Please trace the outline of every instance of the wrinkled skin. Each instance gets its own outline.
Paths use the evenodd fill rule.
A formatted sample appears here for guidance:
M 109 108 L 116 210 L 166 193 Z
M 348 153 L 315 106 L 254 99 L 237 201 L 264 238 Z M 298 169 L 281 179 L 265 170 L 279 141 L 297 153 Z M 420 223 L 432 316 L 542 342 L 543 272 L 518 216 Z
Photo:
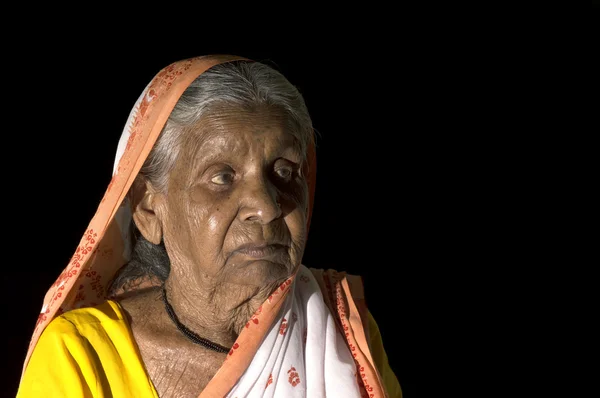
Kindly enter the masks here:
M 231 346 L 248 319 L 265 300 L 276 286 L 294 273 L 302 258 L 306 239 L 307 185 L 303 174 L 304 158 L 293 135 L 289 133 L 281 113 L 267 108 L 252 110 L 222 107 L 214 111 L 191 128 L 185 139 L 175 166 L 170 175 L 166 192 L 158 192 L 149 182 L 137 180 L 134 196 L 134 222 L 146 239 L 156 244 L 163 240 L 171 262 L 171 272 L 165 284 L 169 300 L 181 322 L 199 335 L 224 346 Z M 190 342 L 178 331 L 166 314 L 159 291 L 155 290 L 122 301 L 122 305 L 129 314 L 133 331 L 145 364 L 160 396 L 197 396 L 222 363 L 225 354 L 218 354 Z

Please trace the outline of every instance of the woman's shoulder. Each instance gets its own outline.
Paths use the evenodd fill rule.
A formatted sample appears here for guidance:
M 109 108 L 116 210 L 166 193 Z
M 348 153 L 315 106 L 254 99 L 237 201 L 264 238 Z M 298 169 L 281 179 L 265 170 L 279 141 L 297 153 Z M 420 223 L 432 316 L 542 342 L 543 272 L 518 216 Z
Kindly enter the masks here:
M 112 347 L 114 342 L 128 342 L 130 333 L 130 329 L 123 310 L 118 303 L 112 300 L 108 300 L 98 305 L 70 310 L 56 317 L 46 326 L 35 348 L 47 346 L 63 346 L 72 348 L 79 347 L 78 351 L 101 351 L 105 349 L 107 344 Z
M 149 396 L 156 396 L 144 368 L 123 311 L 119 304 L 112 300 L 107 300 L 99 305 L 71 310 L 60 315 L 53 319 L 44 330 L 33 351 L 20 385 L 18 397 L 43 396 L 96 396 L 93 392 L 123 391 L 122 396 L 127 396 L 126 392 L 134 385 Z
M 65 312 L 55 318 L 48 324 L 42 335 L 47 338 L 50 334 L 60 334 L 63 338 L 70 335 L 85 335 L 96 329 L 114 328 L 114 323 L 121 324 L 126 328 L 126 323 L 122 309 L 116 301 L 108 300 L 93 307 L 87 307 L 75 309 Z

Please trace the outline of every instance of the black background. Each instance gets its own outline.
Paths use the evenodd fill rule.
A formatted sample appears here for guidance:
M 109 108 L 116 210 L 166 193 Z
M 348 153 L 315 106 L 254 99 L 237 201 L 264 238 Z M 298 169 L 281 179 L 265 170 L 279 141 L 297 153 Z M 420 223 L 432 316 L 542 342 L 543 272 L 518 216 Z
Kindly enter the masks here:
M 12 145 L 5 147 L 5 210 L 7 251 L 16 253 L 4 268 L 4 285 L 8 287 L 9 350 L 5 355 L 8 383 L 16 391 L 26 348 L 45 293 L 69 261 L 110 180 L 117 143 L 131 107 L 148 82 L 163 67 L 177 60 L 204 54 L 233 54 L 264 62 L 281 71 L 303 93 L 318 136 L 317 161 L 317 185 L 313 218 L 304 262 L 308 267 L 341 269 L 364 277 L 367 304 L 379 325 L 388 357 L 407 398 L 416 397 L 417 374 L 421 361 L 422 340 L 418 340 L 423 314 L 415 315 L 424 297 L 421 274 L 442 266 L 437 262 L 443 250 L 436 236 L 444 227 L 436 217 L 447 195 L 446 150 L 454 144 L 442 127 L 448 116 L 444 108 L 446 89 L 438 85 L 441 71 L 435 64 L 443 60 L 415 42 L 387 40 L 383 48 L 377 47 L 382 42 L 367 36 L 345 37 L 340 34 L 295 41 L 249 40 L 230 45 L 207 39 L 182 42 L 174 38 L 159 44 L 151 38 L 110 38 L 100 35 L 77 36 L 78 31 L 64 30 L 20 46 L 5 62 L 6 87 L 10 89 L 11 101 L 5 122 L 5 135 Z
M 216 53 L 241 55 L 277 67 L 303 94 L 319 135 L 317 186 L 313 219 L 304 261 L 307 266 L 344 270 L 364 277 L 367 303 L 379 325 L 390 363 L 408 398 L 417 397 L 417 375 L 427 375 L 426 385 L 461 394 L 478 379 L 471 371 L 500 374 L 500 380 L 485 386 L 484 391 L 510 384 L 520 357 L 509 357 L 509 368 L 495 360 L 503 356 L 505 335 L 489 337 L 482 317 L 492 316 L 491 331 L 501 324 L 483 297 L 490 291 L 501 306 L 512 291 L 509 285 L 538 258 L 539 251 L 524 260 L 517 248 L 527 248 L 536 233 L 530 219 L 542 201 L 528 199 L 548 163 L 532 161 L 552 128 L 556 115 L 534 113 L 540 96 L 552 91 L 563 70 L 550 73 L 562 57 L 550 32 L 562 32 L 558 26 L 540 28 L 521 10 L 504 10 L 493 2 L 483 11 L 473 5 L 408 3 L 387 8 L 372 4 L 345 5 L 326 16 L 324 6 L 309 10 L 294 2 L 284 16 L 272 17 L 270 9 L 258 18 L 248 14 L 234 21 L 233 12 L 247 10 L 234 5 L 225 13 L 213 13 L 204 2 L 200 11 L 165 2 L 147 5 L 130 15 L 92 5 L 27 4 L 23 13 L 7 6 L 1 26 L 2 172 L 2 327 L 2 396 L 14 397 L 28 343 L 46 291 L 69 261 L 110 180 L 117 143 L 130 110 L 144 87 L 163 66 L 184 58 Z M 492 358 L 500 372 L 466 357 L 467 345 L 474 344 L 482 360 Z M 552 49 L 550 58 L 537 55 L 546 44 Z M 522 157 L 535 164 L 533 171 L 523 166 Z M 528 147 L 527 140 L 535 133 L 543 135 Z M 449 382 L 440 382 L 443 374 L 456 372 Z M 514 19 L 525 18 L 523 33 Z M 461 361 L 478 368 L 465 371 Z M 591 1 L 595 12 L 600 9 L 598 0 Z M 506 327 L 523 329 L 508 321 Z M 489 355 L 495 345 L 499 355 Z M 458 316 L 466 308 L 474 312 Z

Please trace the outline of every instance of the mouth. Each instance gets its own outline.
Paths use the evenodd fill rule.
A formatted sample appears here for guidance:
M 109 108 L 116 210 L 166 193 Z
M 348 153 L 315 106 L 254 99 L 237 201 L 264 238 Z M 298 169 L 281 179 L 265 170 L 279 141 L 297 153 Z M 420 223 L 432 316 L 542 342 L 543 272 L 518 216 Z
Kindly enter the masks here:
M 287 253 L 287 249 L 288 247 L 282 244 L 253 243 L 248 243 L 241 246 L 234 251 L 234 253 L 238 253 L 255 259 L 268 259 L 280 256 Z

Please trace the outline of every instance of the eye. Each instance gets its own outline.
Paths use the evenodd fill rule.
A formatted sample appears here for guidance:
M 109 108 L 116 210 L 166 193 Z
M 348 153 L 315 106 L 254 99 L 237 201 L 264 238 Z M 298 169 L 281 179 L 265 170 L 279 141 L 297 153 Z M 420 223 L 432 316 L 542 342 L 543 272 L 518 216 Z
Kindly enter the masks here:
M 288 166 L 283 166 L 285 167 L 280 167 L 275 170 L 276 175 L 281 178 L 287 180 L 291 179 L 293 174 L 293 168 Z
M 218 185 L 225 185 L 230 184 L 234 181 L 234 176 L 232 172 L 222 172 L 217 174 L 211 178 L 211 182 Z

